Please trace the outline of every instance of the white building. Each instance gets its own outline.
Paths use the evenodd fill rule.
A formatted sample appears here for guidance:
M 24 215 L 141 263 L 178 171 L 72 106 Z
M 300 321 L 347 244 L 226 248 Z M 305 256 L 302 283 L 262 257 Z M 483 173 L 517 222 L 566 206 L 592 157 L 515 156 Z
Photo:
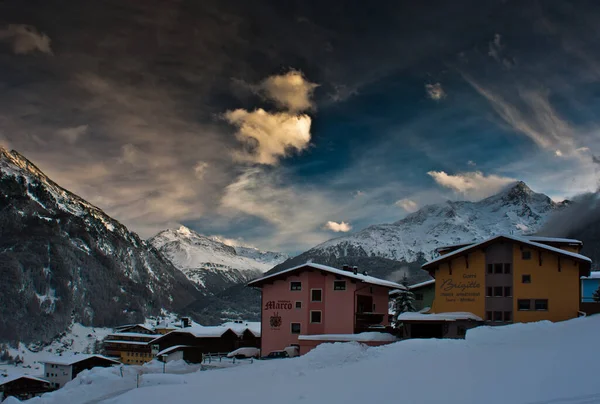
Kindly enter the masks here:
M 48 380 L 53 388 L 61 388 L 68 382 L 74 379 L 81 371 L 97 367 L 107 367 L 121 363 L 117 361 L 100 355 L 76 354 L 71 355 L 57 356 L 50 357 L 44 361 L 44 378 Z

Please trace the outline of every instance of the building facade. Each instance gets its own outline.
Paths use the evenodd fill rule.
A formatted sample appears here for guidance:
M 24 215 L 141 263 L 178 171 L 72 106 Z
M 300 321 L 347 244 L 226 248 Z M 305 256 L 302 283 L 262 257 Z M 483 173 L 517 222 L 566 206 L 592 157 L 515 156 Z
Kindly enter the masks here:
M 431 280 L 408 286 L 409 290 L 413 293 L 415 301 L 415 307 L 416 311 L 420 311 L 431 307 L 433 303 L 435 296 L 435 279 Z
M 249 283 L 251 287 L 261 288 L 262 304 L 261 354 L 266 355 L 273 351 L 278 351 L 290 346 L 298 346 L 301 355 L 314 347 L 314 342 L 303 344 L 301 336 L 326 336 L 330 341 L 333 335 L 343 335 L 346 341 L 348 335 L 371 331 L 380 331 L 389 326 L 388 315 L 389 289 L 401 289 L 405 286 L 359 273 L 357 269 L 348 267 L 339 269 L 317 264 L 309 263 L 266 276 Z M 319 340 L 312 337 L 311 341 Z
M 154 334 L 131 332 L 121 332 L 108 335 L 103 342 L 104 355 L 111 357 L 118 358 L 121 363 L 139 365 L 151 361 L 154 357 L 151 351 L 151 347 L 148 343 L 161 335 L 159 334 Z
M 44 361 L 44 376 L 50 383 L 52 388 L 61 388 L 68 382 L 74 379 L 81 371 L 98 367 L 108 367 L 120 364 L 118 361 L 99 355 L 75 354 L 74 355 L 56 356 Z
M 480 243 L 448 247 L 444 250 L 439 250 L 441 256 L 423 265 L 423 269 L 427 270 L 435 280 L 435 299 L 432 306 L 432 313 L 464 312 L 471 313 L 490 324 L 505 324 L 515 322 L 530 322 L 543 320 L 560 321 L 578 317 L 580 307 L 580 276 L 586 276 L 590 274 L 591 260 L 578 253 L 583 245 L 579 240 L 536 237 L 517 237 L 505 235 L 493 237 Z
M 600 289 L 600 271 L 591 272 L 589 276 L 581 277 L 581 301 L 584 303 L 596 303 L 596 300 L 594 298 L 594 293 Z

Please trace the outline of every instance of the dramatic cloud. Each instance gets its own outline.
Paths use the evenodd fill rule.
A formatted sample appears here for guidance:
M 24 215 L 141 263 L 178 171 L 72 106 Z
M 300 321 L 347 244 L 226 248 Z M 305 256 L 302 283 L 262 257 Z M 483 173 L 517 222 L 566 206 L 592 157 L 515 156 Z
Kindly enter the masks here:
M 16 54 L 28 54 L 36 52 L 44 53 L 49 55 L 53 54 L 50 44 L 51 42 L 50 38 L 45 34 L 40 32 L 33 26 L 18 24 L 12 24 L 0 30 L 0 41 L 6 42 L 10 44 Z
M 433 100 L 438 101 L 446 97 L 446 94 L 440 83 L 437 83 L 433 84 L 427 84 L 425 85 L 425 89 L 429 98 Z
M 64 138 L 68 142 L 72 144 L 76 142 L 80 137 L 86 133 L 88 129 L 88 125 L 80 125 L 80 126 L 68 128 L 61 129 L 57 131 L 58 135 Z
M 481 199 L 494 194 L 506 187 L 507 185 L 516 181 L 515 179 L 493 175 L 486 176 L 480 171 L 460 173 L 455 175 L 450 175 L 443 171 L 430 171 L 428 173 L 438 184 L 461 194 L 469 199 Z
M 417 211 L 419 207 L 417 203 L 415 201 L 408 199 L 404 198 L 406 199 L 402 199 L 395 202 L 395 205 L 405 210 L 406 211 L 411 213 Z
M 468 76 L 463 75 L 478 93 L 487 99 L 500 117 L 516 131 L 528 137 L 539 146 L 553 152 L 557 155 L 573 154 L 577 150 L 575 131 L 567 121 L 562 118 L 550 103 L 548 91 L 517 90 L 519 104 L 509 101 L 497 93 L 483 86 Z
M 314 108 L 314 104 L 311 99 L 314 91 L 318 84 L 312 83 L 305 79 L 301 72 L 293 70 L 284 75 L 277 75 L 269 77 L 257 86 L 258 90 L 266 97 L 274 101 L 283 108 L 291 112 L 299 112 Z
M 343 221 L 339 223 L 332 221 L 328 221 L 324 226 L 325 229 L 330 230 L 334 232 L 349 232 L 352 228 L 352 227 L 349 223 L 343 222 Z
M 311 138 L 310 130 L 311 124 L 311 118 L 307 115 L 296 115 L 284 112 L 278 113 L 271 113 L 259 108 L 252 112 L 242 109 L 227 112 L 224 116 L 229 123 L 238 127 L 237 138 L 248 147 L 244 152 L 236 152 L 235 157 L 239 160 L 268 165 L 276 165 L 280 158 L 284 157 L 295 151 L 299 152 L 307 148 Z

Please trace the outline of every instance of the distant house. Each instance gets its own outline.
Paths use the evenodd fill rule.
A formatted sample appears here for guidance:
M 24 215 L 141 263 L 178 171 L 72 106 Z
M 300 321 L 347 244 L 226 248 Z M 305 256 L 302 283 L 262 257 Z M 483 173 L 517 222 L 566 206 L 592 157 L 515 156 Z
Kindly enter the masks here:
M 52 390 L 50 382 L 35 376 L 25 375 L 13 375 L 15 376 L 0 377 L 0 402 L 10 396 L 17 398 L 20 400 L 25 400 L 42 394 Z
M 136 333 L 134 332 L 119 332 L 108 335 L 105 339 L 103 343 L 104 354 L 110 357 L 118 358 L 123 364 L 143 364 L 152 360 L 154 356 L 151 351 L 151 347 L 148 343 L 161 335 L 159 334 Z
M 153 354 L 157 356 L 166 354 L 171 356 L 166 360 L 183 359 L 192 363 L 200 363 L 204 354 L 215 353 L 227 353 L 242 347 L 260 347 L 260 323 L 225 323 L 221 326 L 206 326 L 196 325 L 172 331 L 155 339 L 150 343 Z
M 98 367 L 108 367 L 120 364 L 120 362 L 101 355 L 75 354 L 74 355 L 54 356 L 42 361 L 44 364 L 44 376 L 50 383 L 52 388 L 59 388 L 76 377 L 81 371 Z

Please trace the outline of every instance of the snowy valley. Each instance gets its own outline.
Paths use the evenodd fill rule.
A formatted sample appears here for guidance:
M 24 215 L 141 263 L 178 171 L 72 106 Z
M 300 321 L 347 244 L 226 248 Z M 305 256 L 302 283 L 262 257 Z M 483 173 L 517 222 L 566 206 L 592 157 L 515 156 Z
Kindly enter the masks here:
M 397 398 L 408 403 L 513 404 L 591 404 L 600 402 L 600 388 L 597 382 L 593 356 L 600 327 L 600 315 L 557 323 L 543 322 L 496 327 L 481 327 L 469 330 L 465 340 L 407 340 L 380 347 L 369 348 L 357 343 L 324 344 L 302 357 L 282 360 L 245 362 L 233 368 L 204 371 L 187 368 L 181 363 L 168 363 L 172 368 L 163 375 L 161 364 L 152 362 L 142 367 L 130 367 L 122 376 L 118 367 L 93 369 L 82 373 L 62 389 L 28 401 L 33 404 L 92 403 L 119 404 L 144 402 L 148 404 L 169 402 L 194 403 L 200 400 L 212 403 L 246 402 L 251 404 L 288 403 L 333 403 L 358 404 L 366 402 L 386 402 Z M 135 374 L 143 373 L 138 388 Z M 502 375 L 502 387 L 498 385 L 499 380 L 493 375 Z M 7 404 L 17 403 L 16 399 L 8 398 Z

